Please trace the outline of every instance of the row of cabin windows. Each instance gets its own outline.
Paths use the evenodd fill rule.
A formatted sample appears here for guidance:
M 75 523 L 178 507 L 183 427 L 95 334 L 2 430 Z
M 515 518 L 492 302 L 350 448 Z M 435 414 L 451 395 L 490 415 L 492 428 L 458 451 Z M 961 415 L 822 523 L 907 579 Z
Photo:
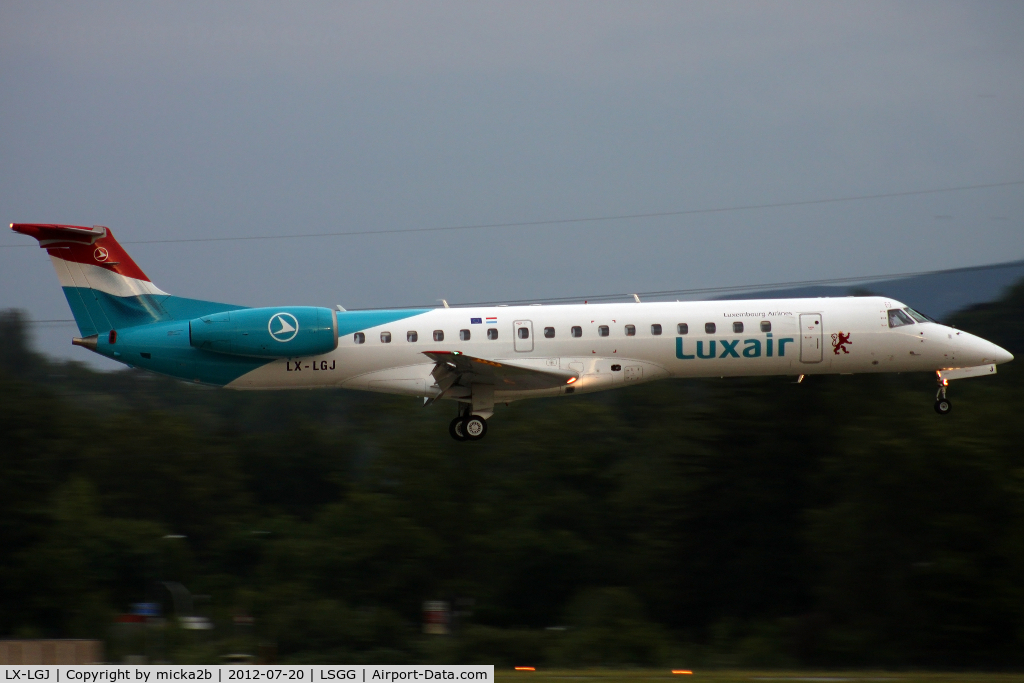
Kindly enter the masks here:
M 490 328 L 486 330 L 486 339 L 493 340 L 498 339 L 498 330 L 495 328 Z M 388 331 L 380 332 L 380 341 L 383 343 L 391 343 L 392 339 L 392 334 Z M 433 341 L 438 342 L 444 341 L 445 335 L 442 330 L 435 330 L 432 335 Z M 407 342 L 418 342 L 418 331 L 407 331 L 406 336 Z M 471 337 L 471 332 L 467 329 L 462 329 L 459 333 L 459 337 L 460 341 L 469 341 Z M 361 344 L 365 343 L 365 334 L 362 332 L 356 332 L 353 337 L 355 344 Z
M 662 325 L 653 323 L 650 327 L 650 334 L 657 337 L 663 333 Z M 732 332 L 738 334 L 744 332 L 744 323 L 736 320 L 732 325 Z M 602 337 L 607 337 L 611 333 L 608 325 L 599 325 L 597 334 Z M 689 330 L 687 323 L 678 323 L 677 328 L 677 334 L 682 335 L 688 334 Z M 632 325 L 624 325 L 625 336 L 636 336 L 636 327 Z M 770 332 L 772 328 L 770 321 L 760 321 L 760 332 Z M 715 323 L 705 323 L 705 333 L 710 334 L 716 333 L 717 327 Z M 582 337 L 582 327 L 575 326 L 570 329 L 571 337 Z M 555 338 L 555 332 L 554 327 L 546 327 L 543 334 L 547 338 Z
M 497 340 L 499 335 L 497 328 L 487 328 L 486 333 L 487 340 Z M 736 320 L 732 325 L 732 330 L 734 334 L 744 333 L 744 323 Z M 650 334 L 657 337 L 662 334 L 662 325 L 653 323 L 650 327 Z M 573 325 L 570 329 L 570 336 L 574 338 L 582 337 L 582 327 Z M 529 338 L 530 331 L 528 327 L 521 327 L 517 329 L 517 336 L 522 339 Z M 432 336 L 434 342 L 443 342 L 445 337 L 443 330 L 434 330 Z M 597 334 L 602 337 L 607 337 L 611 333 L 608 325 L 599 325 Z M 469 341 L 471 337 L 470 329 L 462 329 L 459 333 L 459 341 Z M 418 332 L 409 330 L 406 334 L 407 342 L 418 342 Z M 625 336 L 636 336 L 636 327 L 630 324 L 624 326 Z M 678 323 L 677 328 L 677 334 L 686 335 L 689 331 L 687 323 Z M 771 332 L 771 321 L 760 321 L 760 332 Z M 705 323 L 705 334 L 715 334 L 717 328 L 715 323 Z M 555 337 L 555 327 L 544 327 L 544 337 L 550 339 Z M 386 331 L 380 334 L 381 343 L 388 343 L 392 342 L 392 334 Z M 354 343 L 359 344 L 365 343 L 365 334 L 357 331 L 354 335 Z
M 734 321 L 732 324 L 732 332 L 735 334 L 743 333 L 745 329 L 744 323 L 740 321 Z M 772 325 L 771 321 L 760 321 L 759 326 L 760 332 L 767 333 L 772 331 Z M 717 323 L 706 323 L 704 329 L 706 334 L 715 334 L 717 330 Z M 681 335 L 685 335 L 689 332 L 687 323 L 681 323 L 677 325 L 677 334 Z

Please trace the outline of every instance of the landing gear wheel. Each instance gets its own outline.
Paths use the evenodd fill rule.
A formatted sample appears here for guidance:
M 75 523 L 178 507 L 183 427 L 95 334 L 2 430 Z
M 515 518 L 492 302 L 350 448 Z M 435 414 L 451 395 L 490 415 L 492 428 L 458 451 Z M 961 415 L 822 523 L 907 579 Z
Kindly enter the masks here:
M 942 415 L 948 414 L 952 410 L 952 405 L 947 396 L 948 379 L 943 377 L 940 372 L 936 372 L 938 387 L 935 399 L 934 409 L 937 414 Z
M 464 417 L 458 416 L 451 421 L 449 425 L 449 432 L 452 438 L 458 441 L 464 441 L 468 438 L 463 428 Z
M 487 429 L 487 423 L 485 419 L 477 415 L 469 415 L 462 419 L 461 430 L 467 439 L 474 441 L 482 439 L 486 435 Z

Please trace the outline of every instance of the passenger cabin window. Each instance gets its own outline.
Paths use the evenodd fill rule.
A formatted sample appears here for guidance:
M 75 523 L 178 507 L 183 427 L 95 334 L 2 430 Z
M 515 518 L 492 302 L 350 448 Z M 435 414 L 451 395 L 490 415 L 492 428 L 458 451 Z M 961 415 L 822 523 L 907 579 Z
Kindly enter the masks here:
M 770 332 L 772 328 L 771 321 L 760 321 L 760 332 Z
M 625 325 L 625 336 L 635 336 L 636 332 L 636 329 L 634 325 Z
M 555 329 L 552 327 L 544 327 L 544 338 L 555 338 Z
M 444 341 L 444 332 L 441 330 L 434 330 L 433 333 L 433 341 L 440 342 Z
M 416 342 L 418 339 L 418 333 L 415 331 L 407 331 L 407 342 Z
M 578 338 L 582 336 L 582 330 L 580 326 L 572 326 L 571 329 L 571 337 Z
M 602 325 L 598 327 L 598 332 L 599 336 L 604 337 L 609 336 L 609 327 L 606 325 Z
M 358 332 L 354 334 L 354 343 L 359 344 L 363 344 L 365 341 L 365 334 L 362 332 Z
M 677 326 L 677 334 L 684 335 L 688 334 L 688 323 L 678 323 Z
M 386 331 L 380 333 L 380 339 L 382 343 L 391 343 L 391 333 Z
M 744 329 L 744 323 L 740 321 L 735 321 L 732 326 L 733 328 L 733 332 L 737 334 L 743 333 Z
M 521 339 L 528 339 L 530 335 L 530 330 L 526 327 L 520 327 L 517 331 L 518 337 Z
M 716 331 L 716 323 L 705 323 L 705 332 L 708 334 L 714 334 Z
M 459 335 L 460 341 L 469 341 L 471 338 L 471 334 L 469 329 L 461 329 Z
M 902 309 L 907 313 L 916 321 L 920 323 L 929 322 L 935 322 L 931 318 L 908 307 Z
M 662 334 L 662 326 L 659 324 L 651 324 L 651 334 L 657 336 Z
M 899 309 L 890 309 L 888 312 L 888 322 L 890 328 L 895 328 L 901 326 L 914 324 L 914 321 L 903 311 Z
M 498 339 L 498 330 L 495 328 L 488 328 L 487 331 L 487 340 L 494 340 Z

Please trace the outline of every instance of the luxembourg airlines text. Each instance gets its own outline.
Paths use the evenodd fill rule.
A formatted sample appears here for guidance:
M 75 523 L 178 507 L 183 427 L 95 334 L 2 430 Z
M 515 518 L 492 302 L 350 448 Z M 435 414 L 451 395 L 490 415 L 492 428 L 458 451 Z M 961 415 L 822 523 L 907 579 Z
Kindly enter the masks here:
M 725 339 L 696 340 L 694 353 L 686 354 L 684 344 L 684 337 L 676 337 L 676 357 L 681 360 L 724 358 L 757 358 L 762 356 L 762 346 L 766 357 L 772 357 L 776 355 L 776 341 L 778 357 L 785 357 L 786 344 L 794 342 L 794 338 L 790 337 L 772 339 L 772 333 L 767 333 L 763 345 L 760 339 L 729 340 Z M 738 348 L 742 340 L 743 347 Z

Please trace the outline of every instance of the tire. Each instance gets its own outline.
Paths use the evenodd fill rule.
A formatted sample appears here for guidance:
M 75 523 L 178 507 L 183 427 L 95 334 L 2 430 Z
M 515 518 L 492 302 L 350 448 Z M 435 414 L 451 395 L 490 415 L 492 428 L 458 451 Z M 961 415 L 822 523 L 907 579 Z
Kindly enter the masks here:
M 452 438 L 458 441 L 465 441 L 467 438 L 462 425 L 465 418 L 459 416 L 452 420 L 449 425 L 449 432 Z
M 461 429 L 466 438 L 472 441 L 476 441 L 481 439 L 486 435 L 487 429 L 487 423 L 485 419 L 477 415 L 469 415 L 463 419 Z
M 936 400 L 934 407 L 935 412 L 940 415 L 946 415 L 951 411 L 952 405 L 949 399 L 943 398 Z

